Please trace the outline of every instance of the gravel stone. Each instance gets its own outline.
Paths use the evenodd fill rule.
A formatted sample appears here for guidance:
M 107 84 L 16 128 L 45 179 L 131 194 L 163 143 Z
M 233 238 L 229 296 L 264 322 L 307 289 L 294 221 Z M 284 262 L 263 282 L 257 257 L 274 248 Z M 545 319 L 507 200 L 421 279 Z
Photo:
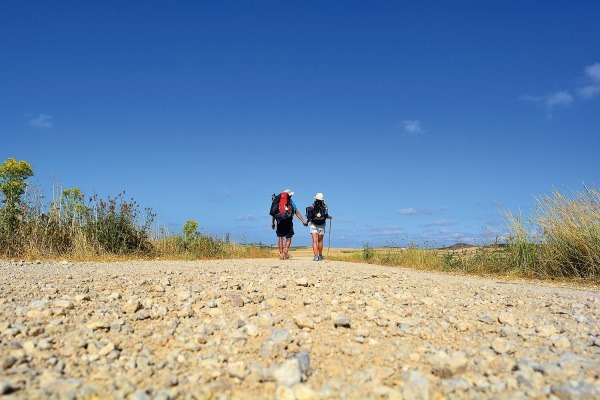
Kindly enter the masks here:
M 309 282 L 307 278 L 304 277 L 297 279 L 296 282 L 295 282 L 297 286 L 306 287 L 310 286 L 309 285 Z
M 10 383 L 2 381 L 0 381 L 0 395 L 4 395 L 12 393 L 12 392 L 16 390 L 12 387 Z
M 517 325 L 517 321 L 515 315 L 511 313 L 507 312 L 501 312 L 498 317 L 498 321 L 502 324 L 513 326 Z
M 302 378 L 302 373 L 300 367 L 299 361 L 295 358 L 291 358 L 286 360 L 280 365 L 275 368 L 273 375 L 278 385 L 283 386 L 290 387 L 295 384 L 300 383 Z
M 293 318 L 293 322 L 300 328 L 307 328 L 311 329 L 315 327 L 314 321 L 304 314 L 299 314 L 301 315 L 295 315 Z
M 343 316 L 338 318 L 334 321 L 334 327 L 338 328 L 339 327 L 350 328 L 351 326 L 351 319 L 348 317 Z
M 409 371 L 404 377 L 405 384 L 402 388 L 402 397 L 405 399 L 426 400 L 430 400 L 430 385 L 428 379 L 422 374 L 418 372 L 414 371 Z
M 503 338 L 496 338 L 491 342 L 491 347 L 496 353 L 501 354 L 506 353 L 511 349 L 511 345 L 509 341 Z

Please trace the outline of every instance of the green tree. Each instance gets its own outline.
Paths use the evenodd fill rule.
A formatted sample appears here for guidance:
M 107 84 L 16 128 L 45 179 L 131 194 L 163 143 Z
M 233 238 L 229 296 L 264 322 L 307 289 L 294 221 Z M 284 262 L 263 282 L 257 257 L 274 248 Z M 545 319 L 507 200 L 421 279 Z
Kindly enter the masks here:
M 80 188 L 73 188 L 62 190 L 61 195 L 61 209 L 63 218 L 65 224 L 70 225 L 74 227 L 81 226 L 83 222 L 83 218 L 88 209 L 84 202 L 84 194 L 80 192 Z
M 27 186 L 26 180 L 34 175 L 31 165 L 23 160 L 17 161 L 13 158 L 9 158 L 4 161 L 0 167 L 0 191 L 3 195 L 1 214 L 3 225 L 12 231 L 17 227 L 22 216 L 21 203 L 21 198 L 24 193 Z
M 183 234 L 185 239 L 189 241 L 196 238 L 200 235 L 198 231 L 197 230 L 199 225 L 198 224 L 195 220 L 187 220 L 184 225 L 182 229 Z

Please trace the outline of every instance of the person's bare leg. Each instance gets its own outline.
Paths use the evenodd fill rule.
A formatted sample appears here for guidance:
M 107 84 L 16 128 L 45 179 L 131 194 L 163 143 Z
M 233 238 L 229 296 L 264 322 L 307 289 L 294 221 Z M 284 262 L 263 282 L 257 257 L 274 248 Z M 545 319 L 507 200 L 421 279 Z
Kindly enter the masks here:
M 318 233 L 315 232 L 311 234 L 312 238 L 312 246 L 314 255 L 318 255 L 319 254 L 318 249 Z
M 284 251 L 283 239 L 284 239 L 283 237 L 279 237 L 278 240 L 278 247 L 279 251 L 280 259 L 282 259 L 284 254 L 283 249 Z
M 291 238 L 287 238 L 286 243 L 286 245 L 284 251 L 284 257 L 287 259 L 289 259 L 289 248 L 291 245 Z
M 321 258 L 322 257 L 323 247 L 323 241 L 324 235 L 318 235 L 318 254 Z

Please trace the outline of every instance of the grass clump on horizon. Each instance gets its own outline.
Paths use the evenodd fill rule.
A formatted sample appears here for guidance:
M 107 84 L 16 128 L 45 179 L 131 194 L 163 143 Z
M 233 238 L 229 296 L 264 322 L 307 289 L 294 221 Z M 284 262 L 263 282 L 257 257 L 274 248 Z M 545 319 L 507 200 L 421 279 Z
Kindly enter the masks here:
M 506 275 L 543 279 L 581 279 L 589 281 L 600 281 L 600 194 L 597 189 L 584 186 L 584 190 L 566 195 L 554 189 L 551 194 L 534 199 L 537 207 L 530 218 L 525 219 L 503 210 L 504 219 L 509 233 L 504 244 L 496 244 L 469 249 L 457 250 L 420 248 L 412 245 L 402 249 L 394 248 L 383 248 L 375 249 L 367 245 L 360 251 L 338 258 L 342 260 L 411 267 L 430 270 L 454 271 L 468 273 Z
M 198 225 L 195 221 L 188 221 L 181 235 L 168 233 L 164 230 L 153 230 L 153 223 L 156 216 L 150 208 L 142 209 L 134 199 L 126 199 L 123 193 L 105 200 L 94 195 L 86 199 L 78 188 L 53 190 L 53 199 L 48 203 L 44 203 L 44 197 L 37 189 L 29 190 L 26 180 L 35 174 L 29 163 L 9 158 L 0 165 L 0 191 L 2 198 L 0 209 L 0 258 L 68 258 L 72 259 L 139 258 L 201 259 L 224 258 L 268 257 L 268 250 L 260 247 L 243 245 L 220 239 L 202 235 L 197 231 Z

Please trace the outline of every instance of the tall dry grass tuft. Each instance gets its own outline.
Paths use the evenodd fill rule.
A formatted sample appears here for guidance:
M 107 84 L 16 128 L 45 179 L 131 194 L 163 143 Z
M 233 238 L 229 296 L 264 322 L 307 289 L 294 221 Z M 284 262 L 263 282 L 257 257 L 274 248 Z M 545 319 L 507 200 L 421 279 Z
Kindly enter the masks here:
M 536 198 L 536 211 L 527 222 L 506 213 L 507 224 L 511 233 L 508 241 L 511 254 L 520 267 L 538 277 L 600 278 L 600 194 L 597 189 L 584 186 L 584 191 L 574 191 L 568 196 L 554 189 L 551 194 Z

